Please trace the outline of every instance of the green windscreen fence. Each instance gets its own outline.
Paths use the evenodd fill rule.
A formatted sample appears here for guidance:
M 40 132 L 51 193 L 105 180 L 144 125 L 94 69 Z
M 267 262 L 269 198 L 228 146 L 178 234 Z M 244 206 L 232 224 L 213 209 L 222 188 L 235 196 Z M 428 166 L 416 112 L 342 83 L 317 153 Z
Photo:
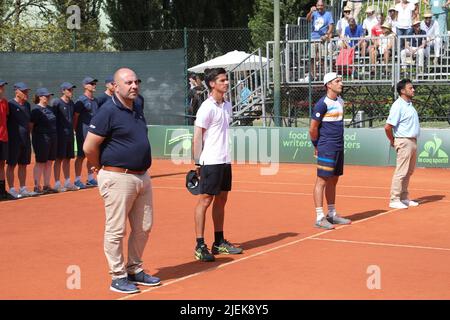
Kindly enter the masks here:
M 121 67 L 127 67 L 133 69 L 142 81 L 141 92 L 145 100 L 145 115 L 148 124 L 163 125 L 177 125 L 184 124 L 185 84 L 185 66 L 184 49 L 170 50 L 119 52 L 73 53 L 0 53 L 0 78 L 9 83 L 6 93 L 9 99 L 14 95 L 12 87 L 14 83 L 21 81 L 26 83 L 31 89 L 29 100 L 32 104 L 32 95 L 38 87 L 46 87 L 58 97 L 60 93 L 59 85 L 65 81 L 71 82 L 77 86 L 74 95 L 75 99 L 83 93 L 81 81 L 85 76 L 91 76 L 99 80 L 96 95 L 100 95 L 105 90 L 104 83 L 105 78 Z

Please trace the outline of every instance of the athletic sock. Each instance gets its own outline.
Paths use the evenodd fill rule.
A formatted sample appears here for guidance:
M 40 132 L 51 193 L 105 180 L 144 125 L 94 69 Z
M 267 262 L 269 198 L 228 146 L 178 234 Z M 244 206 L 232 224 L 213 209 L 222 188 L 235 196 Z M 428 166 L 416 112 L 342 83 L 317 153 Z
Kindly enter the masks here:
M 324 217 L 323 207 L 316 207 L 316 216 L 317 216 L 316 220 L 317 222 L 322 220 Z
M 58 181 L 55 181 L 55 188 L 57 188 L 61 186 L 60 180 L 56 180 Z
M 80 182 L 81 180 L 81 176 L 76 176 L 75 181 L 76 182 Z
M 214 232 L 215 242 L 215 244 L 219 244 L 224 240 L 224 236 L 223 231 L 219 231 L 221 232 Z
M 197 245 L 196 248 L 197 248 L 201 247 L 204 243 L 204 238 L 196 238 Z
M 66 179 L 65 180 L 65 186 L 66 186 L 70 185 L 71 181 L 70 182 L 70 178 Z
M 94 175 L 92 174 L 88 174 L 88 181 L 93 180 L 94 179 Z
M 334 217 L 336 214 L 335 204 L 328 204 L 328 217 Z

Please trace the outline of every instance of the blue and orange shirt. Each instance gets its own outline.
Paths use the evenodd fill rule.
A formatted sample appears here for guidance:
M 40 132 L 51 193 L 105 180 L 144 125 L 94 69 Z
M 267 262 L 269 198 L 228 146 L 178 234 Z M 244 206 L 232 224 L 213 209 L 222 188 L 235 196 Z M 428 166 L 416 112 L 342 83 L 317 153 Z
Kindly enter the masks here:
M 318 148 L 323 150 L 332 151 L 344 151 L 344 104 L 343 100 L 339 96 L 335 101 L 324 95 L 316 104 L 313 109 L 312 115 L 312 119 L 321 122 L 319 128 Z

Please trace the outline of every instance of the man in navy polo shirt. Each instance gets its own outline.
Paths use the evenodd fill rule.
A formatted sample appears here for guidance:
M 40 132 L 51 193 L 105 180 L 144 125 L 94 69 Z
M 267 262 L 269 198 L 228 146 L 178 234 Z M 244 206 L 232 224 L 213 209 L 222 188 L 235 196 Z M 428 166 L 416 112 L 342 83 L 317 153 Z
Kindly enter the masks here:
M 151 229 L 153 217 L 152 194 L 152 187 L 150 177 L 147 172 L 151 165 L 151 149 L 147 134 L 147 126 L 144 116 L 142 104 L 137 103 L 140 81 L 133 70 L 122 68 L 114 74 L 114 81 L 115 95 L 103 105 L 92 119 L 84 145 L 84 151 L 88 160 L 93 165 L 92 170 L 98 173 L 99 191 L 104 200 L 106 217 L 104 244 L 104 249 L 112 276 L 111 290 L 123 293 L 134 293 L 139 291 L 135 284 L 139 284 L 147 286 L 155 286 L 160 284 L 160 279 L 147 274 L 143 270 L 142 255 Z M 129 217 L 131 228 L 128 244 L 128 263 L 125 265 L 122 249 L 122 242 L 126 233 L 127 217 Z
M 77 151 L 77 157 L 75 161 L 75 185 L 81 189 L 85 189 L 87 187 L 93 187 L 97 186 L 97 182 L 94 178 L 93 172 L 91 170 L 92 165 L 87 160 L 87 165 L 88 177 L 86 185 L 81 182 L 81 177 L 82 167 L 85 156 L 83 150 L 84 141 L 92 118 L 98 110 L 98 102 L 94 95 L 94 94 L 98 80 L 88 76 L 89 77 L 84 78 L 82 82 L 84 89 L 84 94 L 80 96 L 76 102 L 75 101 L 74 126 L 76 131 Z
M 14 85 L 15 95 L 14 99 L 9 100 L 8 104 L 9 108 L 9 114 L 7 123 L 9 136 L 8 151 L 7 169 L 6 173 L 9 187 L 10 187 L 10 195 L 17 199 L 20 198 L 38 195 L 34 192 L 28 191 L 26 187 L 26 169 L 31 161 L 31 148 L 30 127 L 31 107 L 28 101 L 29 88 L 24 82 L 19 82 Z M 18 175 L 20 187 L 18 193 L 14 187 L 14 170 L 18 164 Z
M 316 208 L 316 227 L 327 229 L 334 229 L 334 224 L 351 224 L 350 220 L 339 216 L 335 211 L 336 186 L 338 182 L 339 176 L 343 175 L 344 157 L 344 125 L 343 121 L 344 103 L 340 95 L 342 92 L 343 86 L 342 77 L 334 73 L 327 73 L 324 77 L 324 83 L 327 91 L 326 95 L 319 100 L 314 107 L 309 131 L 312 143 L 315 148 L 314 154 L 317 158 L 317 178 L 313 195 Z M 328 206 L 328 214 L 326 217 L 323 211 L 323 201 L 324 193 L 326 198 Z
M 110 76 L 106 78 L 105 83 L 106 91 L 102 93 L 99 97 L 97 97 L 98 102 L 98 106 L 99 108 L 108 100 L 113 96 L 114 92 L 114 83 L 113 76 Z

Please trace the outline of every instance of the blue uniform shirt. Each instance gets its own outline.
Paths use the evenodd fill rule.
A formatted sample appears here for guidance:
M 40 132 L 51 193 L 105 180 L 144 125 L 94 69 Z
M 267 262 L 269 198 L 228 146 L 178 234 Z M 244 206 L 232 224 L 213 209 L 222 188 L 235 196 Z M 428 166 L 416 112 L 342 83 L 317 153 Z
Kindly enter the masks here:
M 330 12 L 326 11 L 322 14 L 317 11 L 315 11 L 312 15 L 312 26 L 311 39 L 319 39 L 327 33 L 329 25 L 334 23 L 333 18 Z
M 133 103 L 133 111 L 127 108 L 114 96 L 104 104 L 93 118 L 89 127 L 89 132 L 106 138 L 101 145 L 100 150 L 100 164 L 106 166 L 114 166 L 136 171 L 140 171 L 147 170 L 151 165 L 151 149 L 148 137 L 148 131 L 142 104 L 138 103 Z
M 104 91 L 100 96 L 96 97 L 98 104 L 98 108 L 100 108 L 107 100 L 111 99 L 111 96 L 107 95 Z
M 31 114 L 31 108 L 29 102 L 26 101 L 23 106 L 13 99 L 8 102 L 9 109 L 9 113 L 7 123 L 9 139 L 10 143 L 12 143 L 20 141 L 24 143 L 30 141 L 30 137 L 29 126 Z
M 73 124 L 74 106 L 74 102 L 71 100 L 67 103 L 60 99 L 55 99 L 53 105 L 53 109 L 55 113 L 56 117 L 56 121 L 57 131 L 58 135 L 70 136 L 73 135 Z
M 330 99 L 326 96 L 323 96 L 316 104 L 313 109 L 312 115 L 312 119 L 322 122 L 320 123 L 319 130 L 318 149 L 325 151 L 344 151 L 344 135 L 343 108 L 344 102 L 339 96 L 337 100 Z
M 393 126 L 394 137 L 413 138 L 417 138 L 420 133 L 420 129 L 419 120 L 417 112 L 413 106 L 411 102 L 406 102 L 403 98 L 399 97 L 393 104 L 390 111 L 388 118 L 386 122 Z
M 96 113 L 98 109 L 98 103 L 96 98 L 90 99 L 84 95 L 81 95 L 75 103 L 75 107 L 74 108 L 75 112 L 79 114 L 78 122 L 76 130 L 78 134 L 83 133 L 84 138 L 87 135 L 88 129 L 92 118 Z
M 57 134 L 56 125 L 56 115 L 55 115 L 52 107 L 48 106 L 44 108 L 38 105 L 37 105 L 32 108 L 31 113 L 31 122 L 34 124 L 33 129 L 33 133 L 44 134 Z

